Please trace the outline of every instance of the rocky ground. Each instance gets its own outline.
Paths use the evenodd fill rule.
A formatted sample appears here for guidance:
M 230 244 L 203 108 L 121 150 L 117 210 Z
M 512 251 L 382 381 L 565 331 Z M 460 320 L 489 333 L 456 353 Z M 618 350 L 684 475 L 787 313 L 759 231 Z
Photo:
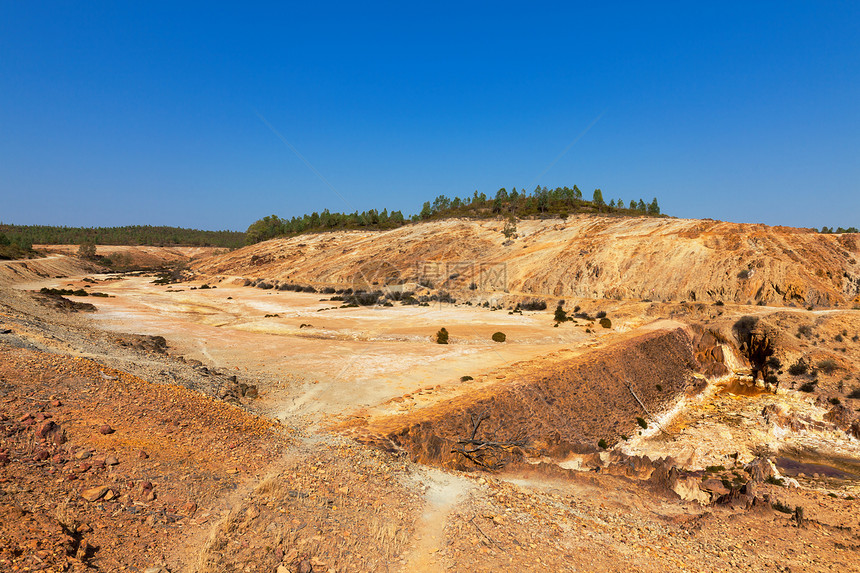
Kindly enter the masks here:
M 856 409 L 857 321 L 852 314 L 706 305 L 635 303 L 609 308 L 613 318 L 638 326 L 662 317 L 718 330 L 732 324 L 739 312 L 760 314 L 763 324 L 780 329 L 781 393 L 774 399 L 760 388 L 713 381 L 674 415 L 660 419 L 670 438 L 653 428 L 611 449 L 572 450 L 545 444 L 545 457 L 527 457 L 499 472 L 446 470 L 413 462 L 411 453 L 388 444 L 367 445 L 353 440 L 330 423 L 330 414 L 276 409 L 272 401 L 307 390 L 304 383 L 275 389 L 269 377 L 191 358 L 159 337 L 95 329 L 88 313 L 50 303 L 24 292 L 0 288 L 0 571 L 268 571 L 274 573 L 325 571 L 738 571 L 856 571 L 860 534 L 859 477 L 851 463 L 762 450 L 759 446 L 787 443 L 785 435 L 797 436 L 796 447 L 829 443 L 849 459 L 856 440 L 850 433 Z M 789 374 L 787 368 L 802 359 L 813 367 L 804 373 Z M 696 449 L 696 461 L 661 458 Z M 544 367 L 530 362 L 519 366 L 536 371 Z

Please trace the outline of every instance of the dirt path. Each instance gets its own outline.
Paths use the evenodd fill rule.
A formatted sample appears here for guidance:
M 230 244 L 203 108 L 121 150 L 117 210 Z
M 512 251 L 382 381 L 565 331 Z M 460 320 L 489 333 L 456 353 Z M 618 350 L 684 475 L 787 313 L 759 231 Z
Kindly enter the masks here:
M 474 486 L 473 482 L 448 472 L 427 468 L 415 473 L 415 477 L 424 489 L 424 511 L 418 524 L 412 541 L 413 547 L 403 571 L 423 573 L 432 573 L 443 569 L 442 559 L 439 554 L 446 546 L 445 526 L 447 518 L 455 506 L 461 503 Z

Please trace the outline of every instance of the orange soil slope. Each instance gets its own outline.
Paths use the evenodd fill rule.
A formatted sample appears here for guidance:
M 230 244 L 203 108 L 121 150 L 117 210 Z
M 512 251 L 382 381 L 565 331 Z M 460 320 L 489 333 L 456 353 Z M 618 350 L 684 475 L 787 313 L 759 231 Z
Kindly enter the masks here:
M 194 268 L 205 275 L 240 276 L 316 285 L 347 286 L 369 266 L 390 265 L 403 282 L 429 278 L 438 286 L 474 298 L 489 292 L 545 296 L 628 299 L 727 301 L 750 303 L 843 306 L 860 300 L 860 255 L 855 235 L 822 235 L 811 230 L 699 220 L 578 216 L 566 220 L 518 221 L 517 237 L 507 241 L 502 233 L 503 221 L 452 220 L 422 223 L 382 232 L 360 231 L 323 233 L 269 241 L 198 262 Z M 469 291 L 472 281 L 479 288 Z
M 531 449 L 543 447 L 557 449 L 565 444 L 587 443 L 595 447 L 601 438 L 612 444 L 638 431 L 637 418 L 645 415 L 641 403 L 651 412 L 663 411 L 683 394 L 700 390 L 702 384 L 693 373 L 709 366 L 696 359 L 701 357 L 710 362 L 700 351 L 714 340 L 675 323 L 667 323 L 664 328 L 654 329 L 614 342 L 603 348 L 567 359 L 540 359 L 528 364 L 516 378 L 465 392 L 454 398 L 404 415 L 381 418 L 352 430 L 360 440 L 371 442 L 390 442 L 409 451 L 414 461 L 461 469 L 465 468 L 463 459 L 450 452 L 458 439 L 469 438 L 472 420 L 483 414 L 490 416 L 482 423 L 477 437 L 493 441 L 511 442 L 525 439 Z

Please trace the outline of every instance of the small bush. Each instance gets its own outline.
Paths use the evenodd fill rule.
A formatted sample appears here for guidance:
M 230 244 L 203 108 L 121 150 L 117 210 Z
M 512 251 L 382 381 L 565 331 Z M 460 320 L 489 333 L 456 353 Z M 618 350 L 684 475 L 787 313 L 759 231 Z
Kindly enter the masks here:
M 725 467 L 722 465 L 715 465 L 713 466 L 707 466 L 705 470 L 707 472 L 711 473 L 715 473 L 725 471 Z
M 641 417 L 637 417 L 636 419 L 637 423 L 642 429 L 646 429 L 648 428 L 648 424 L 646 420 L 645 419 Z
M 545 300 L 531 300 L 529 301 L 525 301 L 517 306 L 523 310 L 530 311 L 539 311 L 546 310 L 547 306 Z
M 799 390 L 803 392 L 810 393 L 814 391 L 816 386 L 817 382 L 813 381 L 811 382 L 807 382 L 803 384 L 799 387 Z
M 798 332 L 797 330 L 798 335 L 807 336 L 805 337 L 810 337 L 812 333 L 812 327 L 809 325 L 802 325 L 798 327 Z
M 436 336 L 436 340 L 437 344 L 448 344 L 449 332 L 443 327 L 437 332 Z
M 789 367 L 788 371 L 790 375 L 797 376 L 803 375 L 807 374 L 808 370 L 808 366 L 806 362 L 801 359 L 794 364 Z
M 773 509 L 780 512 L 788 514 L 794 513 L 794 510 L 789 506 L 782 502 L 778 500 L 772 504 Z
M 496 332 L 492 335 L 492 339 L 494 342 L 501 343 L 506 341 L 506 336 L 504 333 L 500 332 Z
M 837 405 L 841 404 L 841 400 L 837 397 L 831 397 L 829 400 L 829 402 L 833 405 Z
M 608 445 L 605 439 L 600 439 L 598 442 L 598 447 L 599 447 L 604 450 L 608 448 Z
M 750 273 L 748 269 L 745 269 L 740 271 L 737 275 L 738 279 L 745 280 L 749 278 Z
M 596 313 L 596 318 L 600 319 L 606 317 L 606 312 L 604 311 L 600 311 Z
M 656 384 L 656 387 L 657 391 L 662 392 L 663 390 L 663 388 L 661 384 Z
M 785 482 L 783 478 L 778 478 L 772 475 L 767 477 L 766 482 L 772 485 L 780 486 L 781 487 L 785 487 Z
M 860 399 L 860 388 L 856 388 L 850 392 L 847 397 L 851 399 Z
M 839 369 L 839 365 L 835 361 L 831 359 L 827 359 L 822 361 L 818 362 L 817 367 L 819 370 L 826 374 L 832 374 L 835 370 Z
M 603 317 L 605 318 L 600 318 L 599 324 L 604 328 L 608 329 L 612 327 L 612 324 L 610 319 Z
M 835 341 L 840 343 L 843 342 L 844 339 L 842 335 L 841 334 L 837 334 L 834 338 Z
M 470 381 L 475 379 L 473 377 L 468 375 L 463 375 L 465 376 L 461 376 L 460 380 L 461 382 L 465 382 Z

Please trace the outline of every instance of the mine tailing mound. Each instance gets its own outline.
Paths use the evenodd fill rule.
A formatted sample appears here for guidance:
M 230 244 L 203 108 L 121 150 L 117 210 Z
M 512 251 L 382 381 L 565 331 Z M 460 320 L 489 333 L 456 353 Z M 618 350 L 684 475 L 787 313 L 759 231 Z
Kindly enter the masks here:
M 516 236 L 505 237 L 503 221 L 448 220 L 415 224 L 388 231 L 353 231 L 322 233 L 268 241 L 196 263 L 195 270 L 206 275 L 239 276 L 317 286 L 350 286 L 368 265 L 388 265 L 401 282 L 419 282 L 432 268 L 436 287 L 471 298 L 492 290 L 511 294 L 569 298 L 649 299 L 656 301 L 716 301 L 778 305 L 846 306 L 860 302 L 860 268 L 857 235 L 823 235 L 812 230 L 700 220 L 649 218 L 624 218 L 584 215 L 564 219 L 518 221 Z M 503 283 L 484 281 L 481 273 L 487 268 L 503 269 Z

